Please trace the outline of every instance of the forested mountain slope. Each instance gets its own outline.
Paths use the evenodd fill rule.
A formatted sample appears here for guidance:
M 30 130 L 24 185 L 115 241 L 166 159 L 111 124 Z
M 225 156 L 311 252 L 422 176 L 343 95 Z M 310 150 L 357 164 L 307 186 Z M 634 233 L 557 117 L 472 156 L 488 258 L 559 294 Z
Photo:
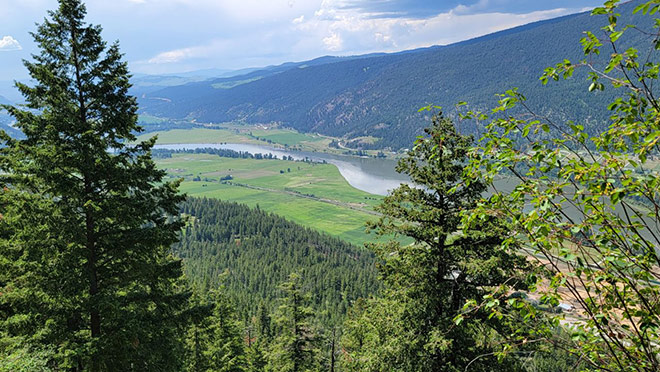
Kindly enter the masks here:
M 558 55 L 577 61 L 583 56 L 579 41 L 586 29 L 602 36 L 600 29 L 607 20 L 601 16 L 591 16 L 588 12 L 527 25 L 444 47 L 436 47 L 393 54 L 381 55 L 304 67 L 300 66 L 261 78 L 258 71 L 244 76 L 186 85 L 156 91 L 140 102 L 145 112 L 175 118 L 187 117 L 203 122 L 242 120 L 249 122 L 280 122 L 301 131 L 311 131 L 336 136 L 357 137 L 367 135 L 383 138 L 377 146 L 408 147 L 428 121 L 423 114 L 417 112 L 420 107 L 431 103 L 449 108 L 460 101 L 467 101 L 475 108 L 492 107 L 496 102 L 495 95 L 515 86 L 530 98 L 529 105 L 556 119 L 569 118 L 586 121 L 588 125 L 602 125 L 606 116 L 601 103 L 609 102 L 609 93 L 595 95 L 587 93 L 586 72 L 578 73 L 569 83 L 543 87 L 538 80 L 544 69 L 560 61 Z M 634 2 L 622 6 L 621 24 L 635 23 L 650 30 L 649 19 L 632 20 L 630 15 Z M 648 37 L 641 33 L 633 32 L 625 34 L 629 39 L 624 44 L 638 44 Z M 462 131 L 475 132 L 475 127 L 465 127 Z M 603 55 L 610 54 L 605 48 Z
M 370 54 L 369 55 L 342 57 L 326 56 L 303 62 L 289 62 L 278 65 L 256 68 L 248 68 L 235 71 L 209 70 L 202 70 L 185 73 L 168 75 L 153 75 L 137 74 L 131 77 L 132 87 L 130 93 L 146 100 L 154 99 L 151 93 L 168 88 L 189 85 L 181 91 L 187 95 L 204 93 L 203 88 L 210 86 L 216 89 L 227 89 L 295 68 L 304 68 L 324 64 L 345 61 L 362 58 L 367 58 L 379 54 Z M 209 75 L 215 72 L 219 75 Z
M 353 300 L 373 294 L 378 288 L 374 255 L 365 250 L 355 247 L 343 241 L 290 222 L 281 217 L 242 205 L 211 199 L 189 198 L 182 206 L 182 212 L 192 218 L 179 243 L 174 246 L 174 252 L 184 259 L 187 275 L 202 290 L 218 286 L 225 271 L 224 283 L 238 310 L 244 317 L 255 312 L 262 302 L 273 311 L 275 299 L 279 296 L 278 286 L 287 279 L 290 273 L 296 272 L 302 276 L 306 291 L 313 293 L 313 302 L 319 318 L 328 320 L 341 319 Z

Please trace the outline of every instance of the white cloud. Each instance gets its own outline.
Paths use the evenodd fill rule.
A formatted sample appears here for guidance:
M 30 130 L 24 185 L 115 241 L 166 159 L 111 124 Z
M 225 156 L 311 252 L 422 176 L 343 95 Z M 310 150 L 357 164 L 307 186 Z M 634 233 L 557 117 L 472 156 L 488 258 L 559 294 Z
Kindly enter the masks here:
M 285 19 L 296 13 L 301 14 L 314 7 L 314 2 L 306 1 L 299 2 L 292 0 L 191 0 L 159 0 L 165 2 L 177 2 L 189 6 L 197 8 L 202 6 L 210 10 L 214 9 L 230 17 L 237 22 L 249 22 L 278 19 Z
M 231 40 L 218 39 L 205 44 L 183 48 L 162 52 L 147 60 L 138 61 L 134 62 L 139 65 L 158 65 L 175 64 L 188 61 L 208 59 L 218 59 L 229 55 L 236 57 L 235 53 L 245 52 L 245 48 L 250 48 L 249 44 L 246 40 L 232 39 Z
M 0 52 L 15 51 L 23 50 L 22 49 L 22 47 L 18 41 L 11 36 L 4 36 L 0 41 Z
M 160 53 L 147 61 L 149 62 L 147 63 L 156 64 L 175 63 L 191 57 L 192 53 L 192 48 L 185 48 L 183 49 L 173 50 Z
M 295 24 L 299 24 L 303 22 L 304 22 L 305 18 L 304 14 L 303 16 L 302 14 L 301 16 L 294 19 L 293 19 L 292 23 Z
M 478 2 L 472 5 L 468 6 L 461 4 L 455 7 L 452 11 L 453 12 L 459 14 L 465 14 L 474 12 L 478 11 L 482 11 L 486 9 L 489 4 L 490 0 L 479 0 Z
M 518 14 L 492 11 L 493 6 L 509 0 L 473 0 L 471 6 L 461 6 L 439 13 L 399 12 L 378 6 L 362 6 L 382 1 L 360 0 L 122 0 L 115 2 L 104 0 L 87 0 L 90 6 L 90 15 L 104 15 L 94 22 L 106 25 L 106 34 L 115 31 L 107 38 L 118 38 L 126 48 L 134 71 L 154 73 L 185 71 L 203 68 L 243 68 L 311 59 L 323 54 L 345 55 L 375 52 L 392 52 L 426 46 L 447 44 L 486 34 L 506 28 L 570 13 L 567 9 Z M 150 20 L 144 23 L 137 21 L 118 24 L 103 17 L 124 18 Z M 133 38 L 137 32 L 141 38 Z
M 301 34 L 301 38 L 316 40 L 316 45 L 326 50 L 342 54 L 359 54 L 380 51 L 391 52 L 435 45 L 444 45 L 537 21 L 556 17 L 580 11 L 582 9 L 566 9 L 562 8 L 521 14 L 487 11 L 490 0 L 481 0 L 470 7 L 460 6 L 448 11 L 425 18 L 403 17 L 396 15 L 389 16 L 382 13 L 366 13 L 351 7 L 343 6 L 343 0 L 323 0 L 320 6 L 309 19 L 304 19 L 300 22 L 294 22 L 293 27 Z M 308 46 L 314 42 L 300 43 Z
M 207 45 L 196 46 L 166 51 L 158 54 L 147 61 L 150 64 L 167 64 L 176 63 L 192 59 L 208 57 L 211 52 L 216 49 L 219 49 L 219 42 L 214 42 Z
M 343 46 L 343 41 L 341 37 L 338 33 L 333 32 L 330 36 L 323 38 L 323 42 L 325 46 L 325 49 L 329 50 L 334 52 L 341 51 Z

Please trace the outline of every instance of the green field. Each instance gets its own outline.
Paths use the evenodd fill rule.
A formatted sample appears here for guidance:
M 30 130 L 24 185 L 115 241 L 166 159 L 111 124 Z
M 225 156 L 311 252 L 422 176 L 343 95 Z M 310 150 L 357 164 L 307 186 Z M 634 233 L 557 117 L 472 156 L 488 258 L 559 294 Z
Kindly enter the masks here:
M 214 128 L 175 129 L 166 131 L 152 132 L 139 136 L 137 140 L 145 140 L 157 134 L 159 144 L 214 143 L 247 143 L 265 145 L 280 145 L 283 147 L 296 147 L 309 150 L 317 149 L 320 147 L 326 147 L 330 140 L 320 136 L 299 133 L 293 130 L 276 128 L 268 129 L 258 126 L 224 125 Z
M 262 144 L 263 142 L 253 140 L 232 130 L 222 129 L 216 129 L 196 128 L 194 129 L 177 129 L 165 131 L 153 132 L 144 134 L 138 137 L 138 141 L 146 140 L 154 136 L 158 136 L 158 144 L 175 144 L 198 143 L 206 144 L 230 142 L 231 143 L 257 143 Z
M 265 125 L 249 125 L 225 123 L 205 128 L 201 127 L 190 129 L 178 129 L 149 132 L 138 137 L 139 142 L 158 135 L 158 144 L 192 144 L 243 143 L 288 148 L 302 151 L 319 152 L 338 154 L 345 154 L 347 150 L 333 148 L 329 146 L 332 141 L 339 139 L 330 137 L 306 133 L 300 133 L 295 130 Z M 141 116 L 140 119 L 147 123 L 158 123 L 158 118 L 149 116 Z M 376 155 L 378 151 L 370 150 L 365 152 L 371 155 Z M 367 142 L 373 139 L 365 137 L 363 140 Z
M 144 124 L 156 124 L 161 123 L 166 121 L 166 119 L 161 118 L 149 115 L 139 115 L 138 120 L 139 123 Z
M 326 140 L 324 137 L 314 136 L 297 132 L 292 130 L 278 129 L 280 130 L 270 130 L 256 129 L 251 131 L 252 135 L 257 137 L 266 139 L 278 144 L 289 146 L 303 146 L 310 145 L 315 143 L 322 142 Z
M 364 222 L 378 218 L 374 215 L 373 207 L 382 201 L 382 197 L 364 192 L 354 188 L 347 183 L 334 165 L 277 160 L 236 159 L 220 157 L 208 154 L 175 154 L 169 159 L 157 159 L 158 166 L 166 170 L 171 178 L 184 178 L 181 190 L 192 196 L 204 196 L 242 203 L 281 215 L 293 221 L 316 229 L 359 245 L 367 241 L 373 241 L 375 236 L 364 233 Z M 232 179 L 224 182 L 220 179 L 230 175 Z

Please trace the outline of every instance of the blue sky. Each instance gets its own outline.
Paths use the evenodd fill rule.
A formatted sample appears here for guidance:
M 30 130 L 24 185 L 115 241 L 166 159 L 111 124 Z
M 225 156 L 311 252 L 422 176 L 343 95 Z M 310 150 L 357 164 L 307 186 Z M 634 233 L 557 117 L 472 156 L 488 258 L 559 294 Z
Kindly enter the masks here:
M 426 46 L 447 44 L 523 24 L 581 11 L 602 4 L 601 0 L 311 0 L 87 0 L 88 20 L 103 26 L 105 40 L 119 40 L 133 73 L 173 73 L 204 69 L 236 69 L 305 60 L 324 55 L 349 55 L 376 52 L 390 52 Z M 27 76 L 20 61 L 36 51 L 29 34 L 45 16 L 47 10 L 56 8 L 57 0 L 0 0 L 0 80 L 23 79 Z

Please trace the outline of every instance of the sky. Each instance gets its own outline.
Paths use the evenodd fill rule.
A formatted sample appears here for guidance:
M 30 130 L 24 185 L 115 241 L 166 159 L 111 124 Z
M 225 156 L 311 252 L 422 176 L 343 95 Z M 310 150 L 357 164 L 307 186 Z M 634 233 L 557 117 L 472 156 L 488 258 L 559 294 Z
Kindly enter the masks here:
M 110 41 L 118 40 L 133 73 L 162 74 L 208 69 L 232 70 L 306 60 L 326 55 L 352 55 L 376 52 L 391 52 L 435 45 L 444 45 L 524 24 L 586 10 L 602 4 L 603 0 L 111 0 L 87 0 L 88 22 L 102 25 L 104 39 Z M 57 0 L 0 0 L 0 82 L 28 77 L 21 61 L 37 51 L 29 33 L 43 20 L 48 10 L 57 8 Z

